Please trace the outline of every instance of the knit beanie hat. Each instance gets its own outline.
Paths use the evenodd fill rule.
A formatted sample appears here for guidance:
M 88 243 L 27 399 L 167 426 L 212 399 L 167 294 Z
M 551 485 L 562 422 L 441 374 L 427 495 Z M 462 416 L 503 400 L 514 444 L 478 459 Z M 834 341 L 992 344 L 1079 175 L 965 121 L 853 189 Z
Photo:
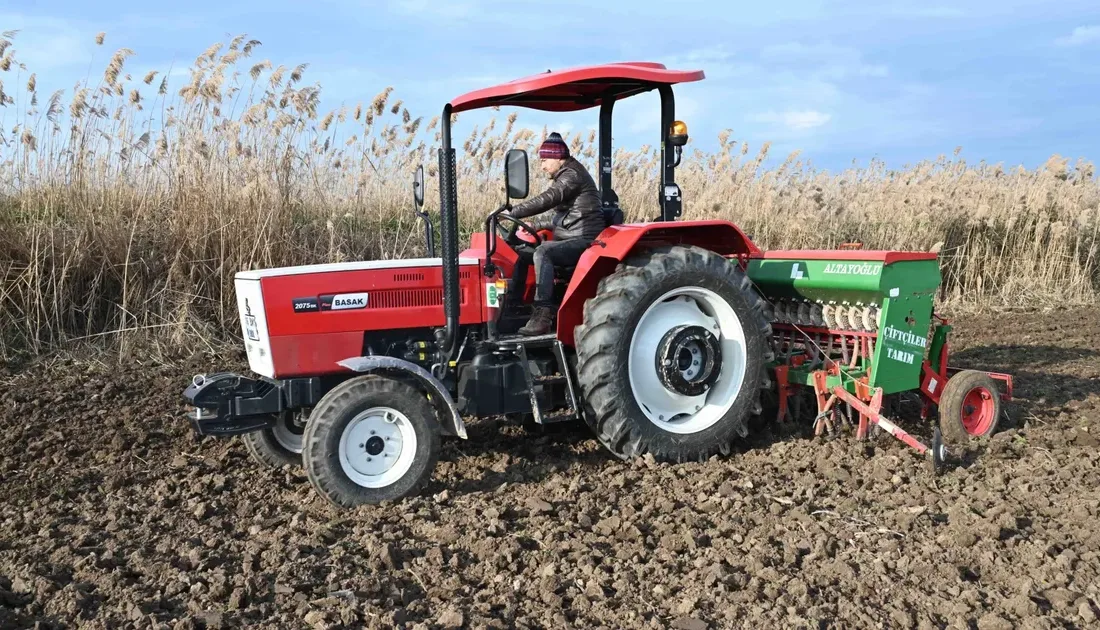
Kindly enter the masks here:
M 542 144 L 539 149 L 538 154 L 540 159 L 565 159 L 569 157 L 569 149 L 559 133 L 553 131 L 549 136 Z

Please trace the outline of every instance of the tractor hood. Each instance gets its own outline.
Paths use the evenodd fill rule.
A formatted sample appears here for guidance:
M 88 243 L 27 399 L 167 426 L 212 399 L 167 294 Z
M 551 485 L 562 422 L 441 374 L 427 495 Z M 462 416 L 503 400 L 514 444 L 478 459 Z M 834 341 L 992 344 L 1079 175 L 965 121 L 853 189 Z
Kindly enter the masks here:
M 442 267 L 442 258 L 433 258 L 403 259 L 369 261 L 355 261 L 339 263 L 329 263 L 255 270 L 242 271 L 236 274 L 236 279 L 247 280 L 259 280 L 263 278 L 281 276 L 314 274 L 332 272 L 338 272 L 419 267 Z M 472 258 L 460 258 L 459 265 L 476 265 L 478 261 Z
M 339 361 L 363 355 L 365 336 L 374 331 L 435 328 L 444 326 L 442 259 L 437 257 L 401 260 L 357 261 L 242 271 L 236 274 L 234 282 L 242 335 L 251 371 L 272 378 L 312 376 L 344 371 Z M 464 285 L 459 294 L 464 322 L 480 321 L 481 306 L 476 259 L 463 257 L 459 261 Z

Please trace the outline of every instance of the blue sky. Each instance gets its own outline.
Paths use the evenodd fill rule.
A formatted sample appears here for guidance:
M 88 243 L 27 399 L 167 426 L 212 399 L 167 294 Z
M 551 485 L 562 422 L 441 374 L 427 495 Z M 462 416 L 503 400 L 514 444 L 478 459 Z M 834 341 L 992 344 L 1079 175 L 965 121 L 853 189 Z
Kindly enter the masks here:
M 1100 142 L 1100 1 L 977 0 L 968 2 L 828 2 L 824 1 L 752 2 L 682 0 L 678 3 L 623 2 L 460 0 L 445 3 L 426 0 L 345 0 L 154 3 L 113 0 L 65 1 L 0 6 L 0 30 L 20 29 L 15 46 L 19 58 L 38 74 L 39 93 L 70 87 L 80 78 L 101 73 L 107 57 L 120 46 L 135 50 L 126 68 L 137 77 L 146 69 L 183 68 L 212 43 L 243 33 L 262 42 L 254 57 L 290 66 L 309 62 L 303 83 L 320 82 L 325 108 L 367 100 L 389 85 L 415 115 L 435 116 L 445 101 L 465 91 L 554 68 L 615 61 L 654 60 L 678 67 L 704 69 L 708 79 L 678 88 L 679 117 L 688 122 L 695 146 L 711 150 L 723 128 L 755 152 L 766 140 L 779 160 L 796 148 L 817 167 L 837 170 L 878 157 L 894 167 L 950 153 L 962 145 L 965 159 L 1034 167 L 1053 155 L 1098 159 Z M 616 143 L 632 148 L 657 139 L 658 97 L 648 93 L 617 109 Z M 540 129 L 544 123 L 563 130 L 582 130 L 595 123 L 595 111 L 565 116 L 520 109 L 520 121 Z M 459 137 L 484 118 L 464 116 L 455 131 Z M 106 46 L 96 47 L 92 38 L 106 30 Z

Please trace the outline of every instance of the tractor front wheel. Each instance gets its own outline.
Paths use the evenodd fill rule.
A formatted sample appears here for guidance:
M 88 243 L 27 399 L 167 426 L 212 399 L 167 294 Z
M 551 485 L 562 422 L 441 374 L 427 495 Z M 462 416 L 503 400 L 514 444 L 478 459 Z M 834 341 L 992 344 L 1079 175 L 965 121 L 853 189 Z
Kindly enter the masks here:
M 422 393 L 405 383 L 376 375 L 364 375 L 345 381 L 326 394 L 313 410 L 304 437 L 303 462 L 307 476 L 316 491 L 333 505 L 348 508 L 416 495 L 427 483 L 438 459 L 441 447 L 440 427 L 431 404 Z
M 702 461 L 716 454 L 729 455 L 736 439 L 746 437 L 748 420 L 761 413 L 760 392 L 770 385 L 765 366 L 772 357 L 769 320 L 765 316 L 766 304 L 737 264 L 707 249 L 689 246 L 665 246 L 643 252 L 625 260 L 614 273 L 601 280 L 595 296 L 585 303 L 583 324 L 576 328 L 578 374 L 586 403 L 585 418 L 601 442 L 622 460 L 650 454 L 659 462 Z
M 309 412 L 288 412 L 279 413 L 272 427 L 244 434 L 241 438 L 246 450 L 254 461 L 264 466 L 277 469 L 286 466 L 296 467 L 301 465 L 301 455 L 303 448 L 303 436 Z
M 964 443 L 971 439 L 990 436 L 996 429 L 1001 413 L 1001 399 L 995 380 L 986 373 L 973 370 L 963 370 L 949 378 L 941 396 L 938 407 L 940 430 L 949 443 Z

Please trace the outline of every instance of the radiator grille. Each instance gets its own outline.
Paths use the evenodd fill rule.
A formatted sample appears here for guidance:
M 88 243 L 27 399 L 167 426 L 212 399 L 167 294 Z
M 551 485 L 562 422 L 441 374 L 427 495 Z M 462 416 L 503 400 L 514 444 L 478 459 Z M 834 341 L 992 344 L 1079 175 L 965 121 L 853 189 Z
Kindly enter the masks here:
M 443 289 L 438 287 L 433 289 L 412 289 L 380 290 L 371 292 L 367 307 L 368 310 L 377 309 L 432 307 L 443 306 Z M 459 293 L 459 304 L 464 305 L 468 303 L 469 293 L 465 287 L 461 287 Z
M 425 274 L 422 272 L 409 272 L 405 273 L 395 273 L 392 279 L 396 282 L 420 282 L 425 280 Z M 463 270 L 459 272 L 461 279 L 467 280 L 473 277 L 473 272 L 470 270 Z
M 407 289 L 374 291 L 370 295 L 368 309 L 412 308 L 430 306 L 439 306 L 443 304 L 443 288 L 433 289 Z

